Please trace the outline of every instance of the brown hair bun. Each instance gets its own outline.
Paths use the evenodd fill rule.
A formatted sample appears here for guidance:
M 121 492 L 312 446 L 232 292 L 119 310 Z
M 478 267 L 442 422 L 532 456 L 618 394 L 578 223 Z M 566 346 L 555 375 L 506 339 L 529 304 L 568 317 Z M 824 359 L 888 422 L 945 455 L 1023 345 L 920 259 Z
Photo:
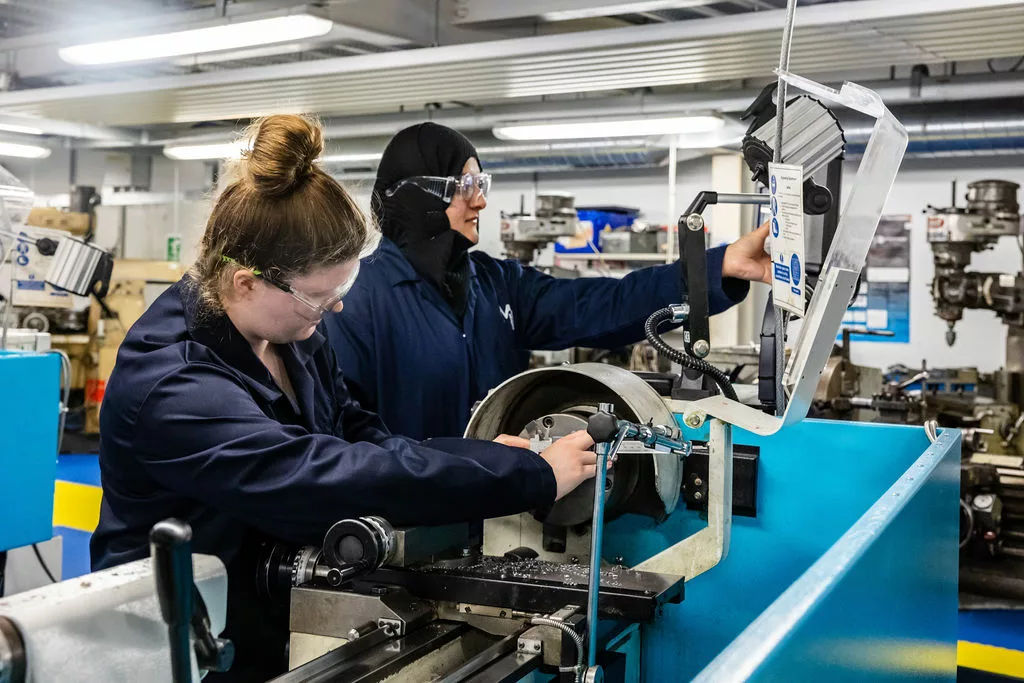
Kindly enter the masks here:
M 324 146 L 322 129 L 318 124 L 300 115 L 274 115 L 255 122 L 251 128 L 252 147 L 243 156 L 245 171 L 255 188 L 263 195 L 269 197 L 280 197 L 295 191 L 314 171 L 316 161 L 323 152 Z

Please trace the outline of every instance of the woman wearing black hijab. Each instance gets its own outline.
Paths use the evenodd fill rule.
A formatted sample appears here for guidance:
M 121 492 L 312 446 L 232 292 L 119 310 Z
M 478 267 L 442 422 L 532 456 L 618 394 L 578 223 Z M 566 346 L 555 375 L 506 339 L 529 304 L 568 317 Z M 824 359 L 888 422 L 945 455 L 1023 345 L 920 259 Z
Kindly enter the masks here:
M 364 261 L 359 278 L 345 301 L 345 311 L 328 318 L 329 336 L 351 392 L 364 406 L 379 413 L 391 431 L 417 439 L 463 435 L 472 405 L 498 384 L 527 368 L 530 350 L 554 350 L 572 347 L 615 348 L 644 339 L 643 324 L 652 312 L 681 300 L 679 263 L 641 269 L 621 278 L 556 279 L 512 260 L 500 260 L 470 248 L 478 242 L 478 217 L 485 206 L 490 177 L 482 172 L 474 146 L 458 132 L 431 122 L 401 130 L 389 143 L 379 165 L 371 206 L 385 237 L 378 251 Z M 745 297 L 750 281 L 770 281 L 769 260 L 762 250 L 768 227 L 764 226 L 731 245 L 708 250 L 709 299 L 711 314 L 722 312 Z

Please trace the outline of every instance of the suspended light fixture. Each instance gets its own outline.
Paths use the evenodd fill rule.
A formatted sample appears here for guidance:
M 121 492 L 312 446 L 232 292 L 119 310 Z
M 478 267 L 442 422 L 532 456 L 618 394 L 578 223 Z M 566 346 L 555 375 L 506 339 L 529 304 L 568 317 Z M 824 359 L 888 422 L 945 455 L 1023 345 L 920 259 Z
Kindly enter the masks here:
M 335 22 L 312 14 L 297 13 L 250 20 L 237 20 L 217 25 L 64 47 L 58 50 L 59 57 L 70 64 L 89 66 L 156 60 L 303 40 L 324 35 L 332 30 Z
M 693 116 L 657 117 L 626 119 L 584 120 L 498 125 L 491 130 L 498 139 L 524 141 L 585 139 L 694 134 L 715 132 L 726 124 L 722 118 L 712 115 L 697 115 Z
M 0 142 L 0 156 L 33 159 L 44 159 L 49 157 L 53 151 L 49 148 L 35 145 L 31 145 L 7 142 Z
M 164 147 L 164 155 L 173 160 L 202 160 L 239 159 L 247 146 L 246 140 L 238 140 L 233 142 L 209 144 L 185 144 L 168 146 Z

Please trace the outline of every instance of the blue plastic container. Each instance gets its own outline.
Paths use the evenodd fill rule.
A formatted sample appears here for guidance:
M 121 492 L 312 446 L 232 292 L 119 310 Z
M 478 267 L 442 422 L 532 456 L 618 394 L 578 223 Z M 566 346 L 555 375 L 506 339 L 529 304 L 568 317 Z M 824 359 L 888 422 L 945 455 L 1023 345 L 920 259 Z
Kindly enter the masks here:
M 577 207 L 577 216 L 580 221 L 590 221 L 593 225 L 592 242 L 600 252 L 602 248 L 600 240 L 600 233 L 607 227 L 614 229 L 632 226 L 641 210 L 627 207 L 605 207 Z M 589 245 L 575 248 L 569 248 L 556 241 L 555 248 L 555 253 L 590 253 L 594 251 Z

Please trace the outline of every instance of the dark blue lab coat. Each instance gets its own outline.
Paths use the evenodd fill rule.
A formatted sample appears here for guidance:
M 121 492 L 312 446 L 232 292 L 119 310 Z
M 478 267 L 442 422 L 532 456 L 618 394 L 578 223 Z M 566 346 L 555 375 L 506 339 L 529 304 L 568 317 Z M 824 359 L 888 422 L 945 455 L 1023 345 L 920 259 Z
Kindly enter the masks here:
M 555 498 L 555 479 L 549 466 L 533 452 L 492 443 L 438 438 L 421 444 L 389 433 L 378 417 L 351 399 L 331 349 L 319 331 L 307 340 L 280 348 L 297 398 L 297 412 L 226 315 L 197 312 L 195 288 L 187 278 L 165 292 L 128 332 L 108 383 L 101 415 L 100 460 L 103 496 L 99 525 L 91 541 L 92 567 L 97 570 L 148 556 L 148 531 L 159 520 L 174 516 L 193 525 L 193 552 L 218 555 L 227 565 L 229 579 L 228 636 L 235 641 L 238 661 L 226 681 L 266 680 L 280 670 L 287 634 L 287 620 L 266 610 L 254 594 L 257 548 L 265 541 L 281 540 L 301 544 L 320 544 L 328 527 L 340 518 L 379 514 L 397 525 L 432 524 L 504 515 L 549 505 Z
M 616 348 L 644 339 L 644 321 L 657 309 L 682 301 L 681 270 L 679 263 L 637 270 L 620 279 L 606 278 L 557 279 L 510 260 L 499 260 L 477 250 L 471 253 L 471 282 L 465 316 L 460 321 L 435 287 L 420 277 L 392 241 L 384 239 L 376 253 L 365 259 L 355 286 L 346 298 L 343 312 L 328 317 L 328 334 L 353 395 L 366 407 L 374 409 L 394 433 L 419 438 L 462 435 L 474 404 L 500 383 L 527 368 L 530 350 L 557 350 L 571 347 Z M 723 312 L 747 294 L 749 283 L 721 276 L 725 246 L 707 251 L 710 313 Z

